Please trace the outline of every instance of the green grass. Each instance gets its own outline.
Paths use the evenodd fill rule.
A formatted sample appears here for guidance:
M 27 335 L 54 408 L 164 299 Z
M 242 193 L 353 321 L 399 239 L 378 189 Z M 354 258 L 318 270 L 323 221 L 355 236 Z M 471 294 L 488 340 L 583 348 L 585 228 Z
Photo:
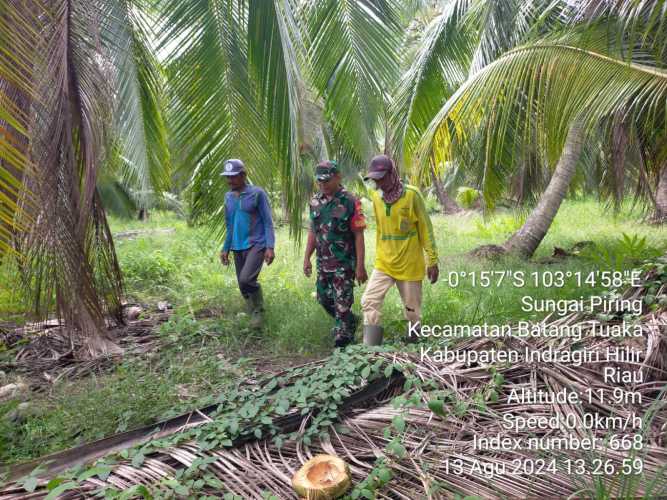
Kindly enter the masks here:
M 153 307 L 158 300 L 169 300 L 175 307 L 173 318 L 159 329 L 168 346 L 151 356 L 126 360 L 107 373 L 77 381 L 60 380 L 45 394 L 31 394 L 36 414 L 21 425 L 9 424 L 1 417 L 17 403 L 0 405 L 0 461 L 10 463 L 24 460 L 137 426 L 204 404 L 231 384 L 242 382 L 247 363 L 237 364 L 236 359 L 250 356 L 276 360 L 276 356 L 311 358 L 327 355 L 333 347 L 329 332 L 332 323 L 315 300 L 315 277 L 305 278 L 302 272 L 303 248 L 295 247 L 285 226 L 277 230 L 276 261 L 260 273 L 267 309 L 267 326 L 262 334 L 251 334 L 232 266 L 225 268 L 218 261 L 219 244 L 202 228 L 192 228 L 169 213 L 154 213 L 148 222 L 111 220 L 112 232 L 174 228 L 174 233 L 147 233 L 131 239 L 119 239 L 115 242 L 125 278 L 128 298 Z M 536 260 L 551 255 L 554 246 L 568 248 L 578 241 L 591 240 L 598 246 L 587 258 L 570 259 L 554 265 L 506 259 L 496 262 L 472 261 L 461 256 L 481 244 L 502 243 L 522 222 L 508 211 L 485 219 L 480 216 L 432 216 L 440 255 L 441 279 L 436 285 L 424 284 L 423 323 L 502 323 L 542 317 L 538 314 L 529 315 L 521 310 L 520 298 L 526 294 L 536 298 L 576 298 L 603 290 L 601 286 L 578 288 L 572 283 L 562 288 L 500 286 L 485 288 L 474 287 L 465 279 L 458 288 L 446 284 L 447 273 L 513 270 L 525 273 L 551 271 L 587 272 L 602 269 L 630 269 L 635 261 L 666 250 L 667 230 L 639 223 L 640 215 L 628 209 L 615 216 L 603 212 L 595 201 L 568 201 L 563 205 L 547 237 L 538 250 Z M 0 288 L 0 317 L 18 319 L 23 317 L 19 298 L 13 292 L 11 270 L 0 268 L 0 280 L 8 285 Z M 399 337 L 404 328 L 398 292 L 391 290 L 384 305 L 383 318 L 390 340 Z M 375 249 L 375 231 L 371 220 L 366 234 L 368 271 L 371 272 Z M 193 315 L 203 307 L 222 313 L 217 317 L 199 321 Z M 355 311 L 359 313 L 359 301 L 363 288 L 355 288 Z M 637 236 L 633 243 L 624 242 L 622 235 Z
M 0 418 L 0 461 L 7 463 L 27 460 L 115 433 L 121 432 L 213 403 L 215 396 L 244 378 L 249 369 L 248 359 L 227 359 L 218 332 L 223 328 L 219 320 L 195 321 L 177 317 L 159 327 L 159 332 L 168 346 L 155 354 L 126 360 L 116 366 L 111 373 L 92 375 L 84 379 L 58 382 L 47 394 L 33 395 L 33 416 L 18 426 Z M 0 415 L 15 408 L 16 402 L 0 404 Z
M 469 286 L 449 287 L 444 278 L 451 272 L 522 270 L 527 274 L 545 271 L 593 271 L 601 268 L 600 262 L 589 259 L 571 259 L 559 264 L 545 265 L 509 259 L 494 263 L 469 261 L 460 255 L 482 244 L 501 243 L 522 223 L 509 212 L 485 220 L 480 216 L 456 217 L 433 216 L 433 222 L 440 255 L 442 280 L 434 286 L 424 283 L 424 322 L 473 323 L 484 321 L 513 321 L 526 318 L 518 300 L 526 294 L 541 298 L 573 298 L 599 291 L 602 287 L 578 289 L 574 286 L 550 289 L 533 287 L 516 288 L 509 286 L 482 288 Z M 125 271 L 129 294 L 139 301 L 149 302 L 168 299 L 184 312 L 203 307 L 222 307 L 226 316 L 242 313 L 243 303 L 237 288 L 233 265 L 225 269 L 218 261 L 218 244 L 210 239 L 204 229 L 191 228 L 169 216 L 157 215 L 147 224 L 112 221 L 112 229 L 174 227 L 177 233 L 150 235 L 132 240 L 121 240 L 117 244 L 121 265 Z M 329 330 L 331 322 L 315 301 L 314 278 L 306 279 L 301 272 L 302 249 L 297 249 L 289 238 L 287 227 L 277 230 L 276 261 L 261 272 L 260 281 L 263 285 L 267 306 L 267 330 L 261 341 L 268 350 L 309 355 L 325 353 L 330 344 Z M 623 233 L 647 238 L 646 249 L 631 257 L 640 258 L 665 249 L 667 230 L 637 223 L 639 215 L 626 210 L 616 217 L 604 213 L 596 202 L 586 201 L 564 203 L 551 230 L 538 250 L 536 259 L 550 255 L 554 246 L 568 248 L 578 241 L 591 240 L 604 248 L 616 249 Z M 391 290 L 385 303 L 384 316 L 391 329 L 396 330 L 401 318 L 401 308 L 397 290 Z M 375 251 L 374 227 L 372 221 L 366 236 L 366 262 L 370 274 Z M 617 268 L 630 268 L 633 262 L 632 258 L 622 259 Z M 359 298 L 363 289 L 355 288 L 355 310 L 359 313 Z M 241 317 L 237 323 L 243 328 L 247 327 L 247 319 Z

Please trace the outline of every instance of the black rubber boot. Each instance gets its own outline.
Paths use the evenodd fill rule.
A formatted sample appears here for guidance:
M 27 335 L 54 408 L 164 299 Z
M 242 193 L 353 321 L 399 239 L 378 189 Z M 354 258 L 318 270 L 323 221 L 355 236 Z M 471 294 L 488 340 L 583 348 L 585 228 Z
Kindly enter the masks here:
M 353 342 L 354 338 L 349 336 L 345 335 L 341 332 L 334 337 L 334 346 L 337 348 L 343 348 Z
M 251 317 L 250 322 L 250 328 L 257 330 L 262 329 L 264 320 L 263 316 L 264 308 L 263 301 L 263 297 L 261 289 L 259 289 L 248 297 L 250 308 L 250 313 Z
M 354 342 L 355 338 L 355 333 L 358 327 L 361 322 L 361 317 L 351 313 L 352 317 L 349 327 L 346 331 L 336 328 L 334 328 L 332 332 L 334 335 L 334 343 L 335 347 L 340 347 L 342 348 Z
M 381 345 L 383 337 L 383 328 L 378 325 L 364 325 L 363 334 L 363 341 L 365 345 Z

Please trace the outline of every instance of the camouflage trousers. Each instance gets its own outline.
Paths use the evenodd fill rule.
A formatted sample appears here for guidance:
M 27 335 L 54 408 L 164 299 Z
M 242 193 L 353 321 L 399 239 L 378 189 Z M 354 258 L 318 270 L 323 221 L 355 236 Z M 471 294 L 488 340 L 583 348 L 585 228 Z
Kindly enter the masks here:
M 332 330 L 333 337 L 341 336 L 349 338 L 353 338 L 357 326 L 358 318 L 353 314 L 351 309 L 354 301 L 353 291 L 354 283 L 354 272 L 346 270 L 331 272 L 318 272 L 316 287 L 317 289 L 317 300 L 323 307 L 328 314 L 335 319 L 335 325 Z

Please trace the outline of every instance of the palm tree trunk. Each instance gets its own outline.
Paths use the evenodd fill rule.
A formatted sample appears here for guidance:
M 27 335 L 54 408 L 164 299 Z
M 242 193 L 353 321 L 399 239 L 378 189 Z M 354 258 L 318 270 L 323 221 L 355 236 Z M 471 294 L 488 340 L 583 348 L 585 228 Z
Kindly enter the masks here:
M 432 164 L 430 167 L 430 174 L 432 182 L 435 188 L 436 196 L 442 208 L 443 213 L 448 214 L 453 214 L 461 212 L 462 210 L 454 200 L 448 196 L 448 195 L 442 184 L 435 173 Z
M 658 183 L 655 200 L 655 211 L 654 218 L 655 222 L 661 224 L 667 222 L 667 162 L 662 167 Z
M 507 252 L 517 254 L 525 258 L 531 257 L 546 234 L 566 194 L 575 172 L 576 164 L 581 154 L 583 143 L 583 133 L 581 121 L 575 121 L 569 129 L 562 155 L 557 164 L 556 168 L 546 189 L 535 208 L 531 213 L 521 229 L 509 238 L 503 245 Z

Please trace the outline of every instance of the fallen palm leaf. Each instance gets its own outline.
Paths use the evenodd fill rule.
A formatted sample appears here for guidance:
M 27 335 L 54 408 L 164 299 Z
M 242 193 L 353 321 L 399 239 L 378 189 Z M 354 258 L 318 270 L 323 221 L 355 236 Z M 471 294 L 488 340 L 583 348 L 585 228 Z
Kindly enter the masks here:
M 365 356 L 370 366 L 381 362 L 395 382 L 387 384 L 381 373 L 360 385 L 352 397 L 338 408 L 338 424 L 331 424 L 314 441 L 287 440 L 280 445 L 249 433 L 229 446 L 205 447 L 199 439 L 175 440 L 147 450 L 139 458 L 116 458 L 106 478 L 92 477 L 79 481 L 76 488 L 67 492 L 68 498 L 86 498 L 107 487 L 122 490 L 142 485 L 158 496 L 173 494 L 177 485 L 182 496 L 219 495 L 226 492 L 257 500 L 268 490 L 280 498 L 294 498 L 290 479 L 302 465 L 318 454 L 334 455 L 347 462 L 354 488 L 366 488 L 378 498 L 406 499 L 450 497 L 455 494 L 471 494 L 486 498 L 513 497 L 562 497 L 587 494 L 595 488 L 611 497 L 667 496 L 667 453 L 665 446 L 667 423 L 666 357 L 667 351 L 667 310 L 648 306 L 638 320 L 641 336 L 616 339 L 592 335 L 602 322 L 593 316 L 578 314 L 543 321 L 543 326 L 579 325 L 584 333 L 580 341 L 565 338 L 465 338 L 450 347 L 454 352 L 497 349 L 526 349 L 533 352 L 551 349 L 601 351 L 613 346 L 632 346 L 641 353 L 640 361 L 586 362 L 579 366 L 556 362 L 497 365 L 434 362 L 417 352 L 365 351 L 357 346 L 345 352 Z M 283 373 L 248 389 L 251 394 L 278 394 L 282 384 L 306 385 L 332 361 L 324 360 Z M 573 428 L 525 429 L 506 428 L 506 418 L 563 417 L 577 424 Z M 552 394 L 565 390 L 577 395 L 579 402 L 524 403 L 509 399 L 513 390 Z M 642 383 L 606 382 L 601 369 L 606 366 L 642 370 Z M 291 413 L 272 419 L 271 426 L 287 422 L 305 433 L 316 417 L 314 412 L 297 415 Z M 585 429 L 581 422 L 592 417 L 608 422 L 624 422 L 634 416 L 641 418 L 641 427 L 617 430 L 604 426 Z M 633 451 L 610 447 L 611 434 L 641 436 L 641 449 Z M 596 476 L 568 473 L 568 465 L 579 464 L 589 472 L 597 460 L 601 460 L 616 472 Z M 485 447 L 474 444 L 496 436 L 525 444 L 521 447 Z M 601 445 L 592 453 L 566 446 L 571 439 L 596 439 Z M 14 482 L 0 492 L 1 500 L 25 498 L 25 490 Z M 547 458 L 557 467 L 537 473 L 521 466 Z M 640 459 L 641 474 L 619 474 L 625 462 Z M 641 298 L 647 293 L 645 285 L 626 289 L 623 298 Z M 215 424 L 219 416 L 210 415 L 214 422 L 192 420 L 193 429 Z M 536 444 L 551 443 L 547 451 L 524 446 L 531 438 Z M 183 483 L 182 478 L 188 474 L 204 479 L 204 483 Z M 619 397 L 588 398 L 589 390 Z M 392 368 L 403 371 L 405 383 L 391 375 Z M 32 494 L 42 498 L 46 493 L 42 485 Z M 664 273 L 657 295 L 665 293 Z M 647 273 L 646 280 L 655 284 L 655 274 Z M 518 468 L 515 474 L 497 473 Z M 270 385 L 274 390 L 261 392 Z

